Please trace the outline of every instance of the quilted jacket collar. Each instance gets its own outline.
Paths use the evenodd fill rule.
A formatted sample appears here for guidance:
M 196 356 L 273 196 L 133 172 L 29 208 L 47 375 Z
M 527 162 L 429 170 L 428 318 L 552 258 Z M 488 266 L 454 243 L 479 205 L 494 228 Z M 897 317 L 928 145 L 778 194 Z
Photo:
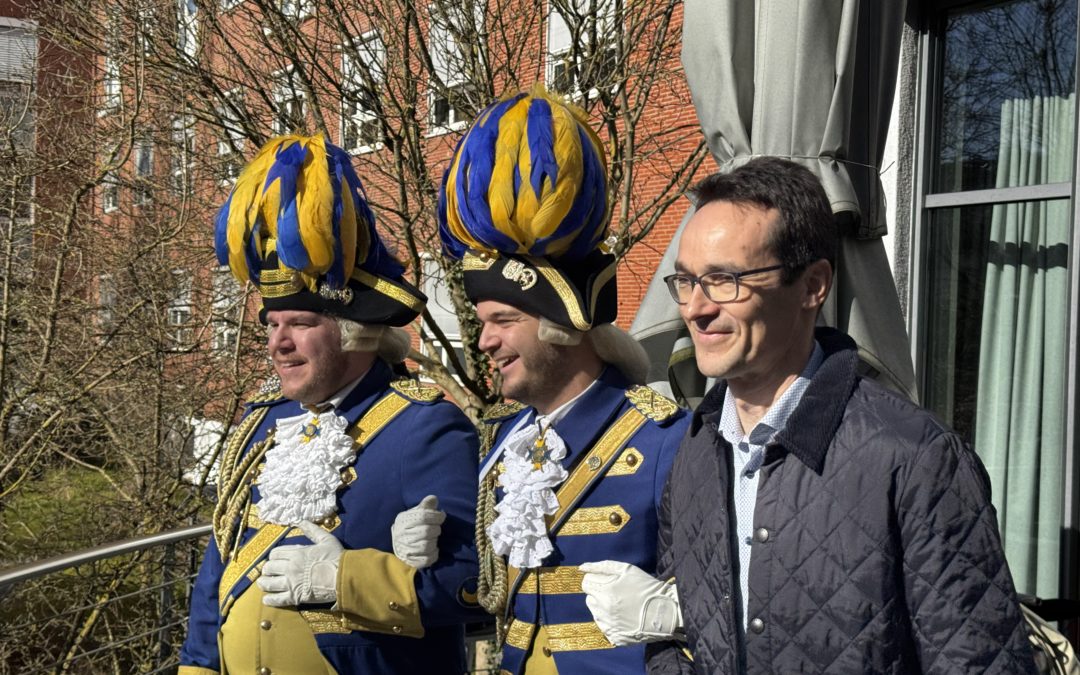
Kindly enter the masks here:
M 838 427 L 857 381 L 858 356 L 856 344 L 848 335 L 832 328 L 817 328 L 814 335 L 825 353 L 825 358 L 798 405 L 789 418 L 784 428 L 775 436 L 771 447 L 781 446 L 818 474 L 822 472 L 828 447 Z M 694 413 L 691 425 L 691 434 L 695 433 L 705 424 L 715 427 L 721 414 L 726 391 L 726 381 L 720 381 L 712 388 Z

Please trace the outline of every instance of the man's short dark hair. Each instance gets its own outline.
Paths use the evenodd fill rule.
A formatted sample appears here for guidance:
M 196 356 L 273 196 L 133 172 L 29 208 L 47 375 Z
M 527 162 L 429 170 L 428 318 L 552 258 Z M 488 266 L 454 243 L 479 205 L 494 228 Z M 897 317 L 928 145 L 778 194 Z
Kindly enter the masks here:
M 757 157 L 730 172 L 710 175 L 691 188 L 690 194 L 698 209 L 711 202 L 724 201 L 740 205 L 750 205 L 765 209 L 776 209 L 779 214 L 778 226 L 770 233 L 769 246 L 783 265 L 782 280 L 784 284 L 792 284 L 808 264 L 820 259 L 826 259 L 834 269 L 838 246 L 839 232 L 828 198 L 818 178 L 806 168 L 791 161 L 777 157 Z

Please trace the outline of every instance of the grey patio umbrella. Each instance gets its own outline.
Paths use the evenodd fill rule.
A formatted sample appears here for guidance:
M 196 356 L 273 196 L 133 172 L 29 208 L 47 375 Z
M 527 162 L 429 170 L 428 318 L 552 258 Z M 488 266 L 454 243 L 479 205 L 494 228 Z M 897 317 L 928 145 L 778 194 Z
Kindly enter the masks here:
M 729 171 L 758 155 L 783 156 L 810 168 L 822 180 L 844 234 L 833 293 L 823 313 L 824 322 L 849 332 L 858 343 L 865 371 L 914 399 L 916 394 L 905 323 L 881 238 L 886 233 L 885 206 L 879 175 L 895 84 L 906 2 L 869 0 L 685 0 L 682 61 L 702 129 L 720 171 Z M 695 370 L 689 337 L 659 277 L 672 271 L 683 220 L 658 269 L 630 330 L 659 365 L 649 377 L 654 385 L 671 384 L 673 394 L 695 406 L 708 384 Z

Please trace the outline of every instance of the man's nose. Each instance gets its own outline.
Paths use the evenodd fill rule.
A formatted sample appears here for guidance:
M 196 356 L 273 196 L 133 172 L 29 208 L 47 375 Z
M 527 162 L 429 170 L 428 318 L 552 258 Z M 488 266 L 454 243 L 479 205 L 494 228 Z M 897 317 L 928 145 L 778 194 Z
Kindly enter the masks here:
M 282 351 L 288 351 L 295 347 L 287 329 L 281 326 L 270 328 L 268 340 L 268 349 L 271 354 Z
M 699 282 L 693 286 L 687 302 L 679 307 L 685 321 L 694 321 L 703 317 L 710 317 L 716 314 L 719 310 L 719 304 L 714 302 L 707 297 Z
M 498 345 L 498 341 L 494 330 L 490 329 L 489 325 L 483 324 L 477 345 L 480 350 L 485 353 L 488 353 L 494 350 Z

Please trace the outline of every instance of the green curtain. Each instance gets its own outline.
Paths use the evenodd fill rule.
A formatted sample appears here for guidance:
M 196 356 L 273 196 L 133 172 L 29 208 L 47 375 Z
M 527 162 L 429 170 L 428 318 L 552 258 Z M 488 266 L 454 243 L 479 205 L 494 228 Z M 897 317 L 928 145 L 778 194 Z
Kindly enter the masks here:
M 1070 203 L 1066 200 L 998 204 L 992 211 L 982 324 L 974 443 L 991 477 L 999 523 L 1014 580 L 1019 591 L 1050 597 L 1058 595 L 1059 534 L 1063 515 L 1063 468 L 1068 306 L 1067 246 L 1070 239 Z M 1007 100 L 1002 107 L 997 183 L 999 187 L 1068 181 L 1071 174 L 1075 96 Z

